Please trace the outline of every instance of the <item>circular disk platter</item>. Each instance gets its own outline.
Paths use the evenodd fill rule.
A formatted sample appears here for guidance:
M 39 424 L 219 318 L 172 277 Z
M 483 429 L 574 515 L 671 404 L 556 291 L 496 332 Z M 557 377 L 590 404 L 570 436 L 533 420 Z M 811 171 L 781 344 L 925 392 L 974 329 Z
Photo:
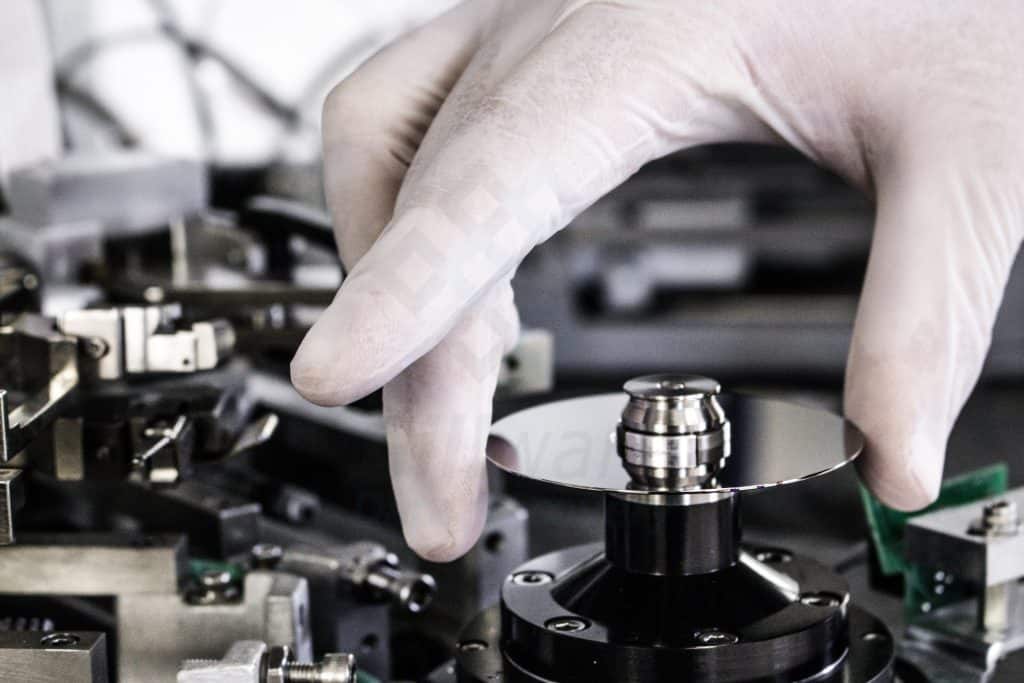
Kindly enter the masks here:
M 495 422 L 487 446 L 488 458 L 497 466 L 513 474 L 558 485 L 598 491 L 628 493 L 660 493 L 635 489 L 616 449 L 616 428 L 629 398 L 619 392 L 554 402 L 526 409 Z M 826 474 L 854 460 L 864 448 L 864 437 L 852 423 L 833 413 L 792 403 L 735 393 L 722 393 L 718 398 L 730 423 L 731 453 L 713 479 L 700 490 L 704 493 L 747 491 L 789 484 Z

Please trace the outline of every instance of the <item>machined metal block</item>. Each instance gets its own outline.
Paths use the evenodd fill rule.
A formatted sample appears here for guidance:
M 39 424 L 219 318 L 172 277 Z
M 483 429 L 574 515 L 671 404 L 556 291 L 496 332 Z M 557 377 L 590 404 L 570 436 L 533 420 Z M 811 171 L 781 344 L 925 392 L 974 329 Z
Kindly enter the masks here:
M 219 659 L 236 641 L 259 640 L 271 646 L 286 644 L 300 661 L 310 661 L 312 657 L 308 582 L 303 578 L 281 572 L 251 571 L 245 577 L 241 600 L 206 604 L 191 604 L 179 594 L 136 594 L 119 597 L 117 608 L 120 683 L 149 683 L 153 681 L 172 680 L 183 659 Z
M 13 518 L 14 513 L 24 504 L 24 494 L 21 479 L 22 471 L 18 469 L 0 469 L 0 545 L 9 545 L 15 541 Z
M 249 551 L 259 540 L 260 505 L 197 480 L 186 480 L 171 488 L 153 489 L 133 483 L 126 484 L 119 492 L 116 501 L 117 509 L 139 519 L 144 529 L 152 531 L 179 531 L 187 534 L 191 549 L 223 559 Z
M 25 683 L 108 683 L 105 634 L 96 632 L 59 632 L 20 631 L 16 632 L 0 632 L 0 681 Z
M 499 600 L 501 588 L 508 574 L 529 558 L 528 511 L 512 498 L 495 497 L 491 502 L 481 539 L 462 558 L 450 563 L 438 563 L 422 562 L 422 567 L 436 579 L 438 590 L 434 611 L 444 610 L 445 615 L 463 624 L 481 610 L 494 604 Z
M 33 314 L 23 314 L 0 327 L 0 358 L 16 358 L 19 362 L 0 366 L 0 463 L 8 462 L 28 446 L 55 420 L 60 409 L 72 395 L 79 383 L 76 340 L 57 333 L 49 319 Z M 7 390 L 14 390 L 23 396 L 14 406 Z
M 18 544 L 0 549 L 0 593 L 30 595 L 119 596 L 144 593 L 177 594 L 184 571 L 186 559 L 185 538 L 179 535 L 138 535 L 107 533 L 44 534 L 27 533 L 19 536 Z
M 995 586 L 1024 576 L 1024 533 L 1000 535 L 986 535 L 972 531 L 972 527 L 983 517 L 985 509 L 992 501 L 978 501 L 970 504 L 945 509 L 915 517 L 908 521 L 904 541 L 904 553 L 910 563 L 942 570 L 980 586 Z M 1018 488 L 1001 495 L 997 499 L 1015 502 L 1019 509 L 1024 509 L 1024 488 Z
M 200 162 L 167 158 L 143 152 L 109 152 L 98 154 L 78 154 L 24 168 L 11 174 L 8 196 L 12 217 L 33 227 L 59 225 L 91 220 L 100 221 L 106 234 L 130 234 L 157 227 L 205 208 L 207 201 L 206 170 Z
M 918 617 L 908 625 L 903 650 L 921 656 L 915 658 L 936 663 L 926 668 L 941 671 L 948 675 L 951 666 L 973 670 L 980 673 L 993 671 L 1001 658 L 1024 647 L 1024 598 L 1024 586 L 1013 584 L 1006 587 L 1019 595 L 1012 602 L 1013 608 L 1009 615 L 1009 626 L 1005 630 L 988 632 L 979 627 L 979 606 L 974 601 L 966 600 L 936 609 L 929 613 Z
M 177 683 L 260 683 L 263 660 L 267 650 L 266 644 L 260 641 L 241 641 L 232 645 L 225 655 L 220 660 L 185 660 L 177 675 Z

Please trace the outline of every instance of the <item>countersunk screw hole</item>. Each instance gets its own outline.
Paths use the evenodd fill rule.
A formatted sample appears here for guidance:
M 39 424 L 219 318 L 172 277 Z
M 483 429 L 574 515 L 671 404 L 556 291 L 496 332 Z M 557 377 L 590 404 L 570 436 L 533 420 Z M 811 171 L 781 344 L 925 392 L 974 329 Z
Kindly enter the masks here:
M 484 542 L 484 546 L 487 552 L 493 554 L 499 553 L 503 548 L 505 544 L 505 536 L 500 532 L 492 532 L 485 537 Z
M 517 585 L 543 585 L 549 583 L 553 580 L 553 576 L 547 572 L 528 571 L 516 573 L 512 577 L 512 582 Z
M 368 654 L 376 650 L 379 645 L 380 639 L 376 634 L 371 633 L 366 635 L 361 641 L 360 645 L 360 649 L 363 654 Z

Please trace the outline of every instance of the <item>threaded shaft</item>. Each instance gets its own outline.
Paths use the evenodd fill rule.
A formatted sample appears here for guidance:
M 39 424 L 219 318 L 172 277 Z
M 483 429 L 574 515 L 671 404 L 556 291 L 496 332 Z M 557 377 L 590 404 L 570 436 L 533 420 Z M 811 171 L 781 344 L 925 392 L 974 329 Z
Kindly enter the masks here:
M 314 664 L 289 664 L 285 670 L 285 674 L 287 683 L 320 683 L 322 680 L 318 666 Z
M 194 667 L 199 666 L 212 666 L 220 664 L 220 660 L 212 659 L 185 659 L 182 664 L 186 667 L 190 666 Z

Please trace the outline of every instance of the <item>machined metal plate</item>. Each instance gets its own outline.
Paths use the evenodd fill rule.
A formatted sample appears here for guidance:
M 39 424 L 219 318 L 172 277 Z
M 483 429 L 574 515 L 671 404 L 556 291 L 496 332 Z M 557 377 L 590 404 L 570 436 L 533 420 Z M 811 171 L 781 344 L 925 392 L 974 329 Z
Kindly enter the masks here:
M 1024 577 L 1024 533 L 992 536 L 979 535 L 971 532 L 971 528 L 984 515 L 984 507 L 995 500 L 1013 501 L 1020 509 L 1024 509 L 1024 488 L 1017 488 L 988 500 L 982 500 L 921 515 L 908 521 L 905 534 L 904 552 L 909 562 L 950 573 L 961 579 L 982 586 L 993 586 Z
M 23 595 L 123 596 L 135 594 L 177 594 L 186 566 L 186 538 L 180 535 L 164 534 L 141 535 L 113 533 L 27 533 L 18 535 L 18 543 L 2 549 L 0 557 L 3 579 L 0 585 L 0 594 Z
M 430 683 L 479 683 L 507 680 L 541 682 L 545 680 L 523 671 L 514 661 L 504 656 L 502 648 L 501 618 L 500 607 L 495 605 L 482 613 L 465 627 L 460 636 L 459 650 L 455 662 L 439 668 L 426 679 Z M 849 605 L 848 610 L 849 634 L 849 647 L 846 655 L 839 664 L 830 670 L 795 683 L 891 683 L 893 679 L 893 642 L 883 622 L 856 605 Z M 688 680 L 680 673 L 671 680 Z
M 615 431 L 628 397 L 615 393 L 559 401 L 529 408 L 503 418 L 493 425 L 487 447 L 488 458 L 498 467 L 513 474 L 562 486 L 606 492 L 633 493 L 665 493 L 634 489 L 616 449 Z M 854 460 L 864 448 L 864 437 L 854 424 L 833 413 L 797 404 L 734 393 L 718 397 L 731 424 L 731 451 L 716 479 L 700 490 L 702 494 L 750 491 L 795 483 L 832 472 Z
M 104 683 L 108 682 L 107 644 L 105 634 L 96 632 L 54 632 L 24 631 L 0 632 L 0 681 L 16 681 L 20 683 L 44 683 L 58 681 L 62 683 Z

